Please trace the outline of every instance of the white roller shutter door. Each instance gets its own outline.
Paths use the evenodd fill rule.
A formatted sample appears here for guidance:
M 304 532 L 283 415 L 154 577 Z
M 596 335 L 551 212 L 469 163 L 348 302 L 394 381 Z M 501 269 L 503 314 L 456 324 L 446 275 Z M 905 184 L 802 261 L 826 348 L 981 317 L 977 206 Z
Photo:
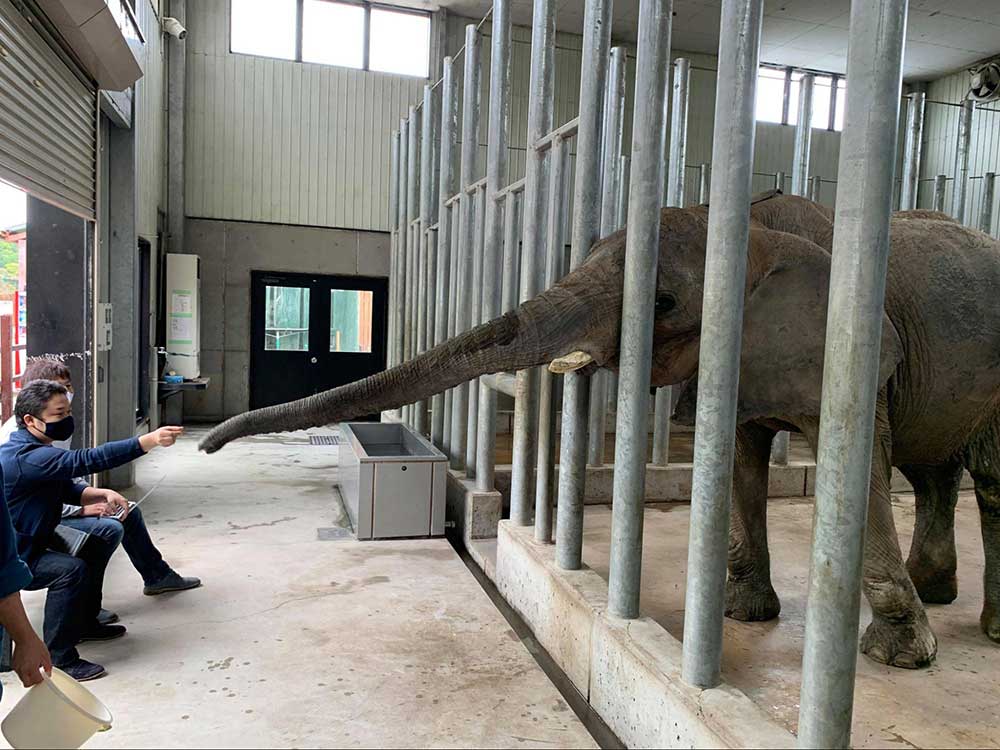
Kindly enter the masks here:
M 97 188 L 96 129 L 97 116 L 96 91 L 80 80 L 26 18 L 7 0 L 0 0 L 0 177 L 39 197 L 79 216 L 94 220 Z

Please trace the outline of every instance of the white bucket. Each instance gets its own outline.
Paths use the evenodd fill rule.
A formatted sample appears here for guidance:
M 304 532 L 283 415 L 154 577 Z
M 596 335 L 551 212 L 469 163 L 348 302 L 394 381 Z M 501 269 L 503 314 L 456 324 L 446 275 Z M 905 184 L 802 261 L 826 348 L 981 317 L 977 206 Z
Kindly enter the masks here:
M 45 679 L 28 690 L 0 724 L 0 731 L 15 750 L 35 748 L 79 748 L 97 732 L 110 729 L 113 718 L 107 707 L 82 685 L 57 668 L 53 668 L 51 677 L 43 674 Z

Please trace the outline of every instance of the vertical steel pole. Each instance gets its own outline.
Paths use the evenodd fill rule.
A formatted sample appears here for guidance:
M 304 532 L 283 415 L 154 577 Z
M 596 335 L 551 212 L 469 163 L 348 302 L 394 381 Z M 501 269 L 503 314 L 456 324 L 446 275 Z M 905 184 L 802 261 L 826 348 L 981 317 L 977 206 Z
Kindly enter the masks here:
M 925 103 L 926 97 L 924 91 L 914 91 L 908 95 L 906 127 L 900 208 L 902 210 L 911 210 L 917 207 L 918 190 L 922 145 L 922 136 L 924 123 Z
M 498 315 L 501 302 L 504 225 L 498 195 L 506 178 L 507 166 L 509 119 L 511 29 L 509 0 L 494 0 L 491 33 L 490 97 L 488 119 L 487 157 L 485 198 L 486 202 L 483 255 L 483 275 L 481 299 L 481 321 L 491 320 Z M 497 396 L 495 390 L 479 385 L 479 396 L 477 450 L 475 458 L 477 489 L 492 490 L 494 486 L 497 408 Z
M 963 101 L 959 118 L 959 124 L 954 175 L 955 183 L 952 200 L 952 216 L 962 224 L 967 224 L 966 210 L 969 162 L 973 115 L 975 108 L 975 101 L 967 99 Z
M 894 178 L 894 159 L 884 157 L 896 153 L 908 0 L 853 0 L 849 36 L 847 117 L 842 137 L 838 179 L 843 188 L 838 195 L 831 269 L 817 463 L 816 501 L 804 645 L 798 735 L 799 747 L 849 748 L 855 681 L 862 570 L 870 482 L 880 348 Z
M 576 269 L 583 263 L 600 234 L 601 164 L 601 140 L 606 88 L 609 74 L 612 0 L 587 0 L 584 17 L 579 127 L 576 144 L 576 167 L 572 224 L 570 270 Z M 562 569 L 578 569 L 581 564 L 590 387 L 588 379 L 575 372 L 564 375 L 563 390 L 558 501 L 556 562 Z
M 945 203 L 947 176 L 943 174 L 936 176 L 934 180 L 934 193 L 933 210 L 943 212 L 945 209 Z
M 554 0 L 536 0 L 533 7 L 531 59 L 529 87 L 525 187 L 522 212 L 523 236 L 521 255 L 520 302 L 526 301 L 538 295 L 541 279 L 539 264 L 545 253 L 546 187 L 548 178 L 547 155 L 534 147 L 538 140 L 552 129 L 553 117 L 554 59 Z M 539 374 L 538 367 L 516 372 L 510 518 L 515 525 L 528 526 L 531 521 L 531 501 L 535 467 Z
M 996 174 L 993 172 L 988 172 L 984 175 L 983 182 L 983 197 L 979 225 L 979 230 L 990 235 L 992 230 L 993 218 L 993 208 L 995 192 L 995 182 Z
M 639 599 L 650 377 L 660 229 L 666 155 L 666 106 L 673 0 L 641 0 L 639 12 L 631 175 L 623 295 L 618 409 L 617 413 L 608 608 L 613 616 L 633 619 L 639 615 Z
M 399 189 L 398 179 L 399 171 L 399 130 L 392 132 L 390 154 L 390 179 L 389 214 L 390 236 L 390 265 L 387 366 L 391 368 L 398 363 L 394 362 L 396 329 L 395 324 L 395 311 L 398 300 L 397 286 L 400 276 L 397 271 L 396 265 L 399 251 L 398 232 L 398 211 Z
M 545 369 L 540 372 L 538 432 L 534 530 L 536 542 L 551 542 L 552 532 L 555 445 L 556 396 L 556 377 Z M 562 275 L 564 245 L 563 230 L 565 222 L 565 166 L 568 149 L 565 139 L 557 138 L 552 147 L 548 201 L 547 253 L 544 286 L 549 289 Z
M 628 197 L 628 192 L 630 181 L 630 157 L 622 155 L 620 160 L 619 175 L 619 187 L 617 199 L 615 232 L 624 227 L 627 215 Z M 617 408 L 619 374 L 617 370 L 609 372 L 607 394 L 608 413 L 616 416 Z
M 448 311 L 448 338 L 454 337 L 456 330 L 457 308 L 457 294 L 456 290 L 461 220 L 460 203 L 453 203 L 450 210 L 451 222 L 451 240 L 449 293 L 450 301 Z M 451 388 L 445 395 L 444 418 L 444 431 L 445 453 L 454 465 L 455 449 L 453 443 L 453 411 L 456 388 Z
M 509 312 L 517 306 L 519 287 L 519 270 L 520 236 L 517 231 L 518 223 L 518 193 L 507 193 L 504 198 L 503 279 L 503 292 L 501 313 Z
M 710 165 L 706 163 L 699 164 L 699 204 L 703 205 L 708 202 L 710 196 L 711 174 Z
M 465 191 L 475 180 L 478 149 L 480 106 L 480 36 L 474 24 L 468 24 L 465 30 L 465 58 L 463 86 L 462 140 L 459 190 L 462 194 L 459 202 L 460 222 L 456 287 L 456 334 L 465 331 L 471 324 L 472 282 L 474 242 L 474 212 L 476 196 Z M 455 387 L 453 396 L 451 442 L 452 448 L 452 468 L 464 470 L 467 444 L 467 431 L 469 387 L 466 382 Z
M 821 191 L 822 187 L 822 179 L 820 175 L 815 175 L 810 178 L 809 195 L 809 199 L 815 202 L 820 202 Z
M 428 314 L 428 303 L 434 299 L 428 283 L 430 269 L 431 243 L 431 236 L 428 230 L 433 223 L 434 187 L 434 154 L 435 124 L 433 118 L 433 93 L 430 85 L 425 85 L 423 91 L 423 104 L 421 112 L 420 185 L 419 261 L 417 273 L 416 354 L 421 354 L 427 350 Z M 413 429 L 422 434 L 428 433 L 428 405 L 425 399 L 415 404 L 416 412 Z
M 796 126 L 793 158 L 791 194 L 804 197 L 807 195 L 811 146 L 813 107 L 813 98 L 815 77 L 811 74 L 806 74 L 799 80 L 798 118 Z
M 670 146 L 668 166 L 666 206 L 680 208 L 685 205 L 685 176 L 690 75 L 690 61 L 684 58 L 675 60 L 671 117 Z M 656 466 L 667 466 L 669 461 L 670 429 L 670 419 L 672 411 L 672 387 L 656 388 L 654 404 L 652 463 Z
M 754 146 L 754 112 L 763 6 L 762 0 L 723 0 L 721 28 L 734 32 L 721 37 L 719 59 L 719 83 L 716 102 L 712 189 L 707 242 L 699 372 L 682 668 L 683 680 L 700 688 L 718 685 L 722 648 L 723 612 L 736 421 L 738 383 L 748 244 Z
M 786 175 L 785 171 L 778 171 L 775 175 L 775 189 L 782 191 L 784 191 L 786 182 L 787 182 Z
M 473 271 L 471 283 L 472 294 L 469 324 L 469 329 L 477 326 L 480 322 L 484 266 L 483 262 L 485 213 L 487 200 L 485 187 L 475 190 L 474 236 L 473 249 Z M 474 378 L 468 384 L 467 425 L 466 433 L 467 437 L 465 463 L 467 479 L 474 479 L 476 475 L 478 416 L 480 383 L 478 378 Z
M 408 152 L 409 140 L 407 119 L 401 119 L 399 131 L 400 135 L 400 146 L 397 193 L 398 191 L 396 224 L 397 228 L 397 249 L 396 272 L 398 277 L 397 284 L 397 297 L 394 313 L 395 317 L 394 364 L 399 365 L 404 361 L 404 335 L 407 287 L 406 280 L 406 260 L 408 249 L 407 217 L 408 181 Z
M 433 345 L 438 345 L 447 340 L 451 298 L 449 294 L 451 279 L 451 247 L 452 243 L 451 210 L 445 205 L 455 190 L 454 155 L 458 122 L 456 105 L 457 93 L 457 81 L 454 76 L 453 58 L 444 57 L 441 90 L 441 109 L 439 154 L 438 217 L 437 270 L 435 286 L 436 290 Z M 431 432 L 432 442 L 443 450 L 445 442 L 445 410 L 446 392 L 433 395 L 431 412 L 432 418 Z
M 408 152 L 407 213 L 408 251 L 407 262 L 407 295 L 406 326 L 404 334 L 405 359 L 412 359 L 417 353 L 416 327 L 417 323 L 418 280 L 419 259 L 421 246 L 420 233 L 414 230 L 414 221 L 419 217 L 419 191 L 420 134 L 416 108 L 413 104 L 409 108 L 409 147 Z M 408 404 L 404 411 L 406 422 L 412 426 L 415 424 L 416 409 L 414 404 Z
M 614 47 L 611 52 L 604 122 L 604 136 L 602 162 L 603 184 L 601 195 L 601 215 L 600 236 L 607 236 L 616 230 L 618 192 L 620 188 L 620 163 L 623 136 L 626 89 L 626 54 L 623 47 Z M 587 464 L 593 466 L 604 465 L 605 442 L 607 414 L 608 371 L 602 370 L 591 376 L 588 431 L 588 443 Z

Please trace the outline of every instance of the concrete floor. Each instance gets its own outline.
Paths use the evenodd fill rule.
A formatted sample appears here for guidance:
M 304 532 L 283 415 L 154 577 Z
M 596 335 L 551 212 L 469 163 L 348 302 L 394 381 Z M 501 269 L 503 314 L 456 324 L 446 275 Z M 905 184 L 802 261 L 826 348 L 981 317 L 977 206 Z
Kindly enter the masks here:
M 927 670 L 911 671 L 885 667 L 859 656 L 852 746 L 857 747 L 1000 747 L 1000 647 L 985 638 L 978 623 L 982 600 L 983 555 L 974 493 L 962 493 L 956 520 L 959 561 L 959 598 L 949 606 L 928 606 L 929 618 L 939 640 L 938 660 Z M 812 511 L 812 501 L 802 500 L 772 500 L 768 511 L 773 583 L 783 605 L 777 621 L 751 624 L 725 620 L 724 679 L 744 692 L 793 732 L 797 723 Z M 662 504 L 646 509 L 643 552 L 642 609 L 678 638 L 682 638 L 689 513 L 687 504 Z M 586 509 L 585 562 L 607 579 L 610 530 L 610 508 L 601 506 Z M 903 495 L 893 504 L 905 557 L 913 529 L 913 498 Z M 863 604 L 861 630 L 871 619 L 867 604 Z
M 140 580 L 121 551 L 111 561 L 105 588 L 105 604 L 119 613 L 130 633 L 117 642 L 81 646 L 82 656 L 106 665 L 110 675 L 89 685 L 116 716 L 113 730 L 95 737 L 87 747 L 595 747 L 593 740 L 445 540 L 358 542 L 350 538 L 318 542 L 317 529 L 338 529 L 342 516 L 331 485 L 336 481 L 336 448 L 308 446 L 302 433 L 244 440 L 209 458 L 195 452 L 199 430 L 192 430 L 174 449 L 157 451 L 139 462 L 138 486 L 126 494 L 136 499 L 163 477 L 163 483 L 142 507 L 152 534 L 165 556 L 180 572 L 204 578 L 203 589 L 156 598 L 142 597 Z M 0 715 L 6 713 L 23 691 L 7 673 Z M 42 595 L 24 596 L 32 619 L 40 626 Z

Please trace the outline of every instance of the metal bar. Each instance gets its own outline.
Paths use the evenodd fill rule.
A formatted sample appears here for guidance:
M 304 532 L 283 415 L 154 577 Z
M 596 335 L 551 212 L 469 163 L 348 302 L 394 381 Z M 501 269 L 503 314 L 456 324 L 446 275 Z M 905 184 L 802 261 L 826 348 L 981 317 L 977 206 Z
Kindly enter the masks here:
M 406 319 L 404 333 L 404 356 L 407 361 L 416 356 L 416 317 L 418 288 L 417 281 L 420 240 L 419 233 L 414 231 L 413 224 L 419 217 L 419 147 L 420 143 L 419 123 L 415 106 L 409 107 L 407 202 L 407 230 L 408 234 Z M 405 421 L 412 426 L 415 421 L 415 406 L 409 403 L 404 410 Z
M 486 188 L 485 184 L 475 195 L 474 232 L 471 306 L 469 313 L 469 328 L 473 328 L 480 323 L 484 265 L 483 263 L 484 245 L 485 203 Z M 468 384 L 467 423 L 467 435 L 465 465 L 467 478 L 474 479 L 476 470 L 478 427 L 479 393 L 479 377 L 472 379 Z
M 779 171 L 774 175 L 775 179 L 775 189 L 782 191 L 784 191 L 784 186 L 787 180 L 786 177 L 786 173 L 783 171 Z
M 481 376 L 480 380 L 481 385 L 494 391 L 503 393 L 513 397 L 515 393 L 515 377 L 508 373 L 497 373 Z
M 556 376 L 542 369 L 539 380 L 538 443 L 537 447 L 534 534 L 536 541 L 549 543 L 552 536 L 555 446 L 555 426 L 557 406 L 556 397 Z M 563 229 L 565 222 L 564 207 L 565 177 L 568 148 L 565 139 L 557 138 L 553 144 L 551 154 L 548 205 L 547 251 L 544 287 L 549 288 L 556 283 L 562 274 L 564 244 Z
M 618 194 L 620 187 L 620 160 L 623 140 L 627 63 L 624 47 L 615 47 L 611 51 L 607 90 L 605 99 L 604 136 L 602 162 L 603 184 L 601 195 L 601 217 L 600 236 L 607 236 L 617 229 Z M 608 372 L 602 370 L 591 376 L 588 427 L 587 465 L 599 466 L 604 464 L 605 444 L 608 410 L 607 406 Z
M 451 207 L 459 203 L 462 197 L 461 193 L 457 193 L 448 198 L 444 203 L 445 207 Z
M 543 152 L 551 148 L 556 140 L 567 140 L 577 134 L 580 122 L 580 118 L 576 117 L 543 136 L 535 142 L 534 149 L 540 152 Z
M 516 181 L 505 187 L 496 193 L 496 200 L 506 199 L 506 195 L 523 192 L 525 185 L 525 181 L 524 178 Z
M 474 182 L 478 150 L 478 140 L 480 109 L 480 36 L 474 24 L 466 25 L 465 45 L 466 57 L 464 62 L 462 132 L 460 183 L 461 188 Z M 456 335 L 466 330 L 470 326 L 474 237 L 474 199 L 459 188 L 462 196 L 459 206 L 460 218 L 458 263 L 455 290 L 457 307 L 455 331 Z M 457 470 L 464 469 L 467 443 L 467 425 L 469 388 L 466 382 L 455 387 L 453 397 L 451 443 L 452 448 L 451 467 Z
M 811 148 L 813 105 L 813 98 L 815 78 L 812 74 L 805 74 L 799 81 L 798 117 L 796 126 L 793 157 L 791 195 L 807 196 Z
M 400 143 L 398 185 L 398 197 L 396 223 L 397 239 L 397 255 L 395 269 L 397 277 L 397 298 L 393 311 L 395 319 L 394 328 L 395 332 L 394 349 L 394 363 L 399 366 L 404 360 L 404 342 L 407 287 L 406 278 L 408 243 L 408 235 L 406 219 L 408 211 L 407 205 L 408 193 L 408 123 L 406 119 L 400 119 Z
M 577 137 L 570 270 L 576 269 L 584 262 L 600 235 L 601 178 L 600 173 L 601 146 L 600 142 L 610 61 L 612 0 L 587 0 L 583 28 L 582 72 L 580 87 L 580 122 Z M 588 379 L 575 372 L 564 375 L 563 389 L 558 499 L 556 563 L 563 569 L 577 569 L 581 566 L 583 521 L 590 386 Z
M 804 645 L 798 733 L 798 747 L 849 748 L 855 681 L 863 554 L 870 483 L 882 324 L 895 164 L 887 155 L 896 153 L 908 0 L 853 0 L 849 36 L 847 105 L 838 172 L 842 189 L 838 195 L 830 278 L 822 400 L 818 443 L 816 497 Z
M 452 212 L 447 203 L 455 188 L 454 155 L 458 123 L 457 112 L 457 80 L 454 76 L 454 63 L 452 57 L 445 57 L 443 62 L 439 155 L 439 187 L 438 196 L 439 210 L 437 254 L 436 305 L 433 342 L 435 346 L 447 341 L 451 302 L 450 290 L 451 282 Z M 433 443 L 443 450 L 445 443 L 445 432 L 446 392 L 433 395 L 431 410 L 431 438 Z
M 731 491 L 735 436 L 737 397 L 745 285 L 754 145 L 754 111 L 763 7 L 763 0 L 724 0 L 721 27 L 740 31 L 721 36 L 719 59 L 720 76 L 716 102 L 712 190 L 707 242 L 699 369 L 682 668 L 682 679 L 696 687 L 713 687 L 719 683 Z
M 487 183 L 487 177 L 483 177 L 465 186 L 463 190 L 465 194 L 475 196 L 478 192 L 486 187 Z
M 505 194 L 504 205 L 504 233 L 502 306 L 501 313 L 509 312 L 517 306 L 520 250 L 519 243 L 520 236 L 517 232 L 518 207 L 519 201 L 517 193 L 509 192 Z
M 668 169 L 666 206 L 680 208 L 685 205 L 685 175 L 690 74 L 690 61 L 681 57 L 675 61 Z M 670 420 L 672 409 L 672 387 L 656 388 L 654 403 L 652 461 L 655 466 L 667 466 L 669 462 Z
M 396 306 L 398 302 L 398 294 L 397 285 L 400 278 L 396 266 L 399 251 L 398 228 L 399 184 L 399 159 L 400 137 L 398 130 L 394 130 L 391 137 L 390 154 L 390 184 L 389 216 L 390 234 L 390 266 L 387 364 L 390 368 L 398 364 L 395 360 L 395 339 L 397 334 L 396 323 Z
M 456 300 L 457 296 L 456 288 L 457 284 L 459 247 L 461 220 L 461 213 L 459 205 L 451 208 L 451 241 L 449 295 L 451 301 L 448 308 L 448 338 L 454 337 L 456 330 L 457 308 Z M 451 388 L 445 394 L 444 417 L 444 452 L 451 460 L 455 453 L 453 442 L 453 434 L 454 422 L 453 418 L 455 393 L 457 389 Z
M 499 314 L 501 305 L 504 228 L 501 206 L 497 199 L 507 172 L 511 54 L 511 28 L 509 0 L 494 0 L 491 36 L 491 62 L 487 149 L 487 182 L 484 194 L 485 216 L 483 255 L 483 269 L 480 322 L 491 320 Z M 497 402 L 496 393 L 492 389 L 480 387 L 475 461 L 477 489 L 492 490 L 495 482 L 495 465 Z
M 966 211 L 970 149 L 973 113 L 975 109 L 975 101 L 966 99 L 962 104 L 962 109 L 959 119 L 958 137 L 956 146 L 955 177 L 955 183 L 952 199 L 952 216 L 962 224 L 966 224 Z
M 810 178 L 809 195 L 809 199 L 815 202 L 819 202 L 822 188 L 822 179 L 818 174 Z
M 517 371 L 514 413 L 510 519 L 515 525 L 526 526 L 531 522 L 531 499 L 536 451 L 538 384 L 538 368 Z M 527 143 L 534 143 L 551 130 L 553 117 L 554 59 L 554 0 L 535 0 L 533 14 L 528 106 Z M 546 153 L 529 148 L 526 154 L 525 189 L 522 207 L 523 240 L 521 250 L 520 301 L 524 302 L 538 295 L 540 283 L 539 262 L 545 250 L 546 187 L 548 176 Z
M 914 91 L 908 95 L 908 99 L 901 194 L 900 199 L 900 210 L 911 210 L 917 208 L 918 186 L 920 168 L 926 94 L 922 91 Z
M 420 179 L 420 199 L 419 260 L 417 273 L 416 354 L 423 354 L 427 349 L 428 319 L 429 306 L 433 298 L 428 280 L 430 269 L 430 236 L 426 230 L 433 221 L 432 208 L 434 201 L 434 152 L 435 124 L 433 120 L 433 95 L 430 85 L 425 85 L 423 91 L 423 105 L 421 114 Z M 422 434 L 429 433 L 427 400 L 420 400 L 415 405 L 416 412 L 413 429 Z
M 984 175 L 982 207 L 979 222 L 979 230 L 990 235 L 993 221 L 993 209 L 995 190 L 995 180 L 996 176 L 994 172 L 988 172 Z
M 710 165 L 706 163 L 699 164 L 699 204 L 703 205 L 708 202 L 710 195 L 711 173 Z
M 633 618 L 639 615 L 639 599 L 650 377 L 662 199 L 666 153 L 666 107 L 672 12 L 672 0 L 642 0 L 639 13 L 631 176 L 624 277 L 613 497 L 608 610 L 614 617 Z
M 622 155 L 620 163 L 619 174 L 619 188 L 617 204 L 617 214 L 616 231 L 624 227 L 627 215 L 628 199 L 629 197 L 628 192 L 630 181 L 630 168 L 631 162 L 629 156 Z
M 946 175 L 942 174 L 934 177 L 934 193 L 933 210 L 943 212 L 945 209 L 946 185 L 948 179 Z

